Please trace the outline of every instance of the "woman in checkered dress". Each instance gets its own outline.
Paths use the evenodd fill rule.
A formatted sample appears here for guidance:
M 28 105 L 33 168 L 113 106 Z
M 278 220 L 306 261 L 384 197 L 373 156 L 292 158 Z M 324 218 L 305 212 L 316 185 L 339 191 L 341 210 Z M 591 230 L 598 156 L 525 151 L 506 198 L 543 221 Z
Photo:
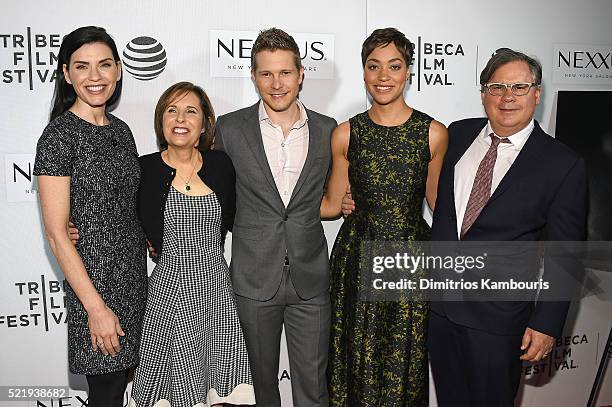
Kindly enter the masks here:
M 149 293 L 144 320 L 140 365 L 136 371 L 130 406 L 157 406 L 204 407 L 226 405 L 253 405 L 255 401 L 247 352 L 238 317 L 228 269 L 223 253 L 224 234 L 232 227 L 235 210 L 235 173 L 230 159 L 222 152 L 209 149 L 214 123 L 214 111 L 204 91 L 191 83 L 181 82 L 170 87 L 160 98 L 155 111 L 155 129 L 162 152 L 140 157 L 142 172 L 139 201 L 139 213 L 146 235 L 158 256 L 157 264 L 149 280 Z

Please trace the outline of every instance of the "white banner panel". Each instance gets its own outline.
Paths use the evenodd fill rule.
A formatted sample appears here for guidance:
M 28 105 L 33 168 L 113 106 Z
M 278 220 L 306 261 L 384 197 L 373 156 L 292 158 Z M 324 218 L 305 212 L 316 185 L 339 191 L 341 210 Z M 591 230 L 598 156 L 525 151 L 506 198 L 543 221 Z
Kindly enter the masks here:
M 256 31 L 209 30 L 209 50 L 210 72 L 212 77 L 240 77 L 247 78 L 251 76 L 251 49 L 258 34 Z M 308 78 L 317 79 L 333 79 L 334 67 L 334 36 L 329 34 L 311 33 L 291 33 L 299 47 L 305 74 Z
M 34 154 L 7 154 L 5 157 L 5 172 L 6 198 L 8 202 L 16 202 L 37 201 L 37 192 L 33 187 L 33 178 Z
M 218 115 L 256 103 L 258 96 L 250 77 L 250 50 L 258 31 L 276 26 L 293 34 L 301 50 L 306 73 L 300 97 L 306 106 L 342 122 L 367 108 L 360 54 L 362 41 L 376 28 L 395 26 L 416 43 L 411 82 L 405 94 L 409 104 L 448 125 L 452 120 L 483 115 L 477 78 L 491 53 L 501 47 L 517 48 L 540 58 L 544 69 L 543 97 L 536 116 L 546 129 L 554 129 L 555 97 L 558 90 L 611 90 L 609 44 L 612 37 L 612 2 L 605 0 L 542 0 L 515 0 L 511 20 L 506 5 L 485 0 L 420 2 L 408 0 L 357 0 L 293 2 L 229 0 L 214 2 L 188 0 L 176 3 L 157 1 L 120 1 L 66 0 L 54 3 L 28 0 L 3 4 L 0 23 L 0 153 L 5 165 L 0 167 L 0 237 L 0 339 L 5 351 L 0 353 L 0 385 L 70 385 L 71 397 L 28 403 L 0 402 L 0 406 L 86 406 L 85 378 L 67 373 L 65 314 L 62 283 L 64 278 L 46 244 L 31 173 L 36 143 L 48 120 L 57 55 L 63 36 L 78 27 L 91 24 L 105 27 L 115 40 L 124 65 L 123 94 L 114 113 L 131 127 L 140 155 L 158 150 L 153 129 L 153 111 L 160 94 L 171 84 L 185 80 L 201 85 L 207 92 Z M 524 365 L 524 382 L 516 406 L 570 406 L 585 405 L 612 315 L 610 303 L 594 296 L 574 305 L 565 332 L 547 364 Z M 284 343 L 278 373 L 283 406 L 291 406 L 290 372 Z M 610 369 L 598 400 L 598 405 L 612 405 Z M 330 250 L 342 220 L 323 223 Z M 589 29 L 572 29 L 579 22 L 587 24 Z
M 601 84 L 612 85 L 612 46 L 565 44 L 555 44 L 553 58 L 553 82 L 561 84 Z

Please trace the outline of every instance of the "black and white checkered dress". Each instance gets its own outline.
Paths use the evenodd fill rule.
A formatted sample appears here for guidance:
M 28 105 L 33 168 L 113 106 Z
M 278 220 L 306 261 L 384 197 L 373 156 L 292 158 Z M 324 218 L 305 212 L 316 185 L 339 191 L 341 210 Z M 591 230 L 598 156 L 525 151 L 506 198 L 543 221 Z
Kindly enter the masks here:
M 237 312 L 227 264 L 223 256 L 221 236 L 221 207 L 214 193 L 204 196 L 187 196 L 170 187 L 164 214 L 163 250 L 160 259 L 151 276 L 142 336 L 140 365 L 136 371 L 130 406 L 181 407 L 203 407 L 218 403 L 241 404 L 255 404 L 254 394 L 246 347 Z

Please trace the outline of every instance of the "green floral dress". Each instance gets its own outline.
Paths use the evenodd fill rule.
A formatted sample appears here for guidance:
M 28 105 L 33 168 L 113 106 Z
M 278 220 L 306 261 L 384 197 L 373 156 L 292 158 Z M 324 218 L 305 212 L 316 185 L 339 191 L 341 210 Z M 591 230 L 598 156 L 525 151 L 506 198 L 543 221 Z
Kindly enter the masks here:
M 428 406 L 428 368 L 426 344 L 427 321 L 429 308 L 427 302 L 406 300 L 366 302 L 360 299 L 362 284 L 359 266 L 364 241 L 418 241 L 429 240 L 429 227 L 422 217 L 422 206 L 425 195 L 427 174 L 430 157 L 428 138 L 432 118 L 416 109 L 406 123 L 395 127 L 386 127 L 374 123 L 366 111 L 350 119 L 349 178 L 357 209 L 344 222 L 337 237 L 331 256 L 331 279 L 332 323 L 328 375 L 331 406 L 363 407 Z

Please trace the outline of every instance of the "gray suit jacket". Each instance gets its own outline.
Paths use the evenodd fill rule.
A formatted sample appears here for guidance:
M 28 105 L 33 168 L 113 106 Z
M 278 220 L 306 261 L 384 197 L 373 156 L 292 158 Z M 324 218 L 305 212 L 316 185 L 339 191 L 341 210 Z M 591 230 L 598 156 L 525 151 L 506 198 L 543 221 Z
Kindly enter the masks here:
M 307 159 L 286 209 L 275 184 L 265 153 L 260 127 L 257 104 L 219 117 L 215 132 L 215 149 L 224 150 L 232 160 L 236 171 L 236 213 L 232 236 L 232 256 L 230 268 L 234 290 L 238 295 L 261 301 L 274 297 L 281 281 L 286 251 L 290 260 L 290 275 L 298 295 L 303 299 L 310 299 L 329 289 L 329 270 L 327 245 L 320 217 L 320 203 L 323 195 L 331 161 L 330 135 L 338 123 L 332 118 L 307 110 L 309 133 L 309 142 Z

